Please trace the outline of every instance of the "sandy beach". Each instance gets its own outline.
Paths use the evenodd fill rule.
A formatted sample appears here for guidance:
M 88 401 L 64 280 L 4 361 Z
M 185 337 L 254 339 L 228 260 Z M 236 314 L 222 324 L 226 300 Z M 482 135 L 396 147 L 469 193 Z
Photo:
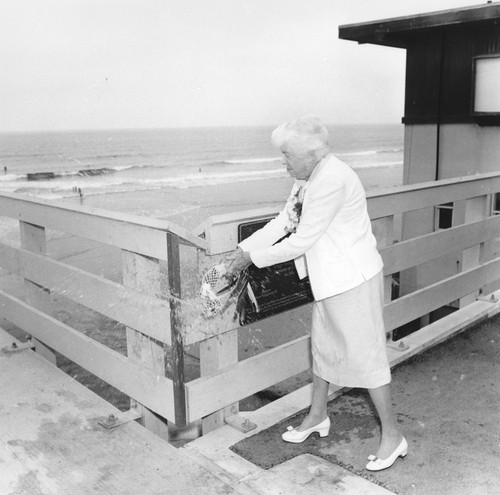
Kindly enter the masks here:
M 291 178 L 273 178 L 271 179 L 228 183 L 201 187 L 179 188 L 168 187 L 158 190 L 143 191 L 89 196 L 84 196 L 83 203 L 77 196 L 64 200 L 64 202 L 77 205 L 82 204 L 86 206 L 118 211 L 143 216 L 168 219 L 185 228 L 192 229 L 212 215 L 221 214 L 234 211 L 245 210 L 281 204 L 286 198 L 293 182 Z
M 167 218 L 186 228 L 191 229 L 198 225 L 213 215 L 283 204 L 289 193 L 294 180 L 289 177 L 229 182 L 217 185 L 183 188 L 166 187 L 159 190 L 154 190 L 86 196 L 81 201 L 77 194 L 72 198 L 66 198 L 64 202 L 77 205 L 82 204 L 88 206 L 158 218 Z M 367 191 L 382 187 L 401 185 L 402 181 L 402 168 L 382 167 L 370 168 L 357 169 L 358 175 Z

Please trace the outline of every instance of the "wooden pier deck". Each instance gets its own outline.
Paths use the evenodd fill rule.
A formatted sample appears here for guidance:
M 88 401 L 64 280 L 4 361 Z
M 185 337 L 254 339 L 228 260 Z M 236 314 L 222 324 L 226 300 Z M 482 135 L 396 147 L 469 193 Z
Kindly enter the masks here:
M 18 352 L 0 352 L 0 491 L 1 495 L 134 494 L 215 494 L 252 493 L 242 487 L 234 488 L 190 459 L 180 451 L 133 421 L 109 430 L 97 423 L 111 414 L 119 414 L 118 410 L 28 348 Z M 16 340 L 0 327 L 0 348 L 8 347 Z

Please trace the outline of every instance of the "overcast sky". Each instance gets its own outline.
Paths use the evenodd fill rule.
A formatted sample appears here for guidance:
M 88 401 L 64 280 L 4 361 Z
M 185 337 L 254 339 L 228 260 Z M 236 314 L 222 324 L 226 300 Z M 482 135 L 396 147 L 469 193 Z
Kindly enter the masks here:
M 0 3 L 0 131 L 207 126 L 275 124 L 305 113 L 315 113 L 329 123 L 400 123 L 403 112 L 405 66 L 405 50 L 338 40 L 339 25 L 462 7 L 477 4 L 472 0 L 4 0 Z

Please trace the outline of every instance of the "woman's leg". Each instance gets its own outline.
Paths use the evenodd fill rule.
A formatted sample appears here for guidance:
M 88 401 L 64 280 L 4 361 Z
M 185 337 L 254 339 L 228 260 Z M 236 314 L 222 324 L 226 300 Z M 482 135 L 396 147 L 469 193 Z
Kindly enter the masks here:
M 313 373 L 313 385 L 311 406 L 308 414 L 304 419 L 301 425 L 296 430 L 301 431 L 315 426 L 327 418 L 327 406 L 329 383 Z
M 390 385 L 387 384 L 380 387 L 368 390 L 381 422 L 382 434 L 378 451 L 376 455 L 379 458 L 384 460 L 390 456 L 398 446 L 401 441 L 403 436 L 397 427 L 396 421 L 392 406 L 390 389 Z

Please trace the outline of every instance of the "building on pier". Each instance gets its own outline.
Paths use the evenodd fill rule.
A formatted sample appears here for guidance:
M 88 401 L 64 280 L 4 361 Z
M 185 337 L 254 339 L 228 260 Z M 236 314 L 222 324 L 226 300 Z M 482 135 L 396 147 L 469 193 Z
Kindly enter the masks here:
M 403 123 L 405 128 L 404 141 L 404 185 L 498 171 L 500 166 L 500 3 L 488 3 L 483 5 L 340 26 L 338 35 L 342 39 L 392 47 L 406 50 L 406 81 Z M 473 220 L 485 214 L 500 212 L 500 195 L 493 194 L 485 200 L 448 202 L 426 209 L 405 214 L 402 223 L 401 239 L 408 239 Z M 450 255 L 400 273 L 400 295 L 406 294 L 464 270 L 472 263 L 469 252 Z M 483 256 L 487 259 L 493 257 L 497 247 L 494 242 L 482 247 L 482 253 L 475 253 L 473 257 Z M 472 296 L 453 303 L 451 307 L 459 307 L 470 301 Z

